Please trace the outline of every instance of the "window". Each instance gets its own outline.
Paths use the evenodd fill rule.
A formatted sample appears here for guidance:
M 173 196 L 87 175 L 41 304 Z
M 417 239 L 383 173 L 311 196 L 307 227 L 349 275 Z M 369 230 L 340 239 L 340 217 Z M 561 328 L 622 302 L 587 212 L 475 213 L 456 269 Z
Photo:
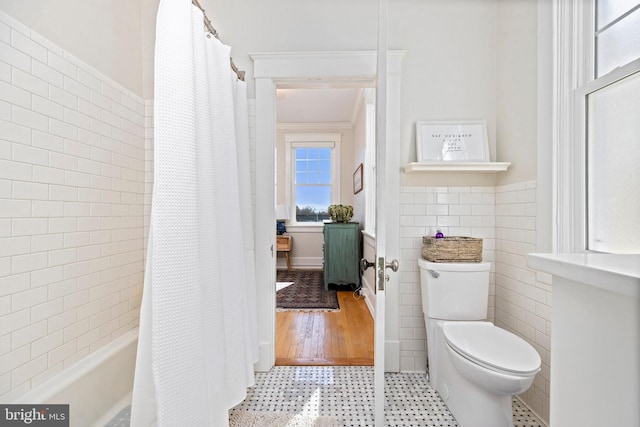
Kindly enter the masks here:
M 596 84 L 597 89 L 586 94 L 587 149 L 586 206 L 586 249 L 602 252 L 623 253 L 640 252 L 640 90 L 640 71 L 622 78 L 614 78 L 611 84 Z
M 596 0 L 595 9 L 595 44 L 595 78 L 601 77 L 618 67 L 627 64 L 640 57 L 640 3 L 636 0 Z
M 556 84 L 559 109 L 556 119 L 555 149 L 559 160 L 556 171 L 558 187 L 556 197 L 558 221 L 556 250 L 573 252 L 592 251 L 612 253 L 640 253 L 640 179 L 640 60 L 640 0 L 590 0 L 584 2 L 556 3 L 560 25 L 558 32 L 556 51 Z
M 295 155 L 295 176 L 293 192 L 293 196 L 296 202 L 296 222 L 321 222 L 329 217 L 327 208 L 331 203 L 331 147 L 300 146 L 293 148 Z
M 640 85 L 639 61 L 633 61 L 640 58 L 640 2 L 636 0 L 596 0 L 593 24 L 593 81 L 586 83 L 576 92 L 583 107 L 581 119 L 585 121 L 586 163 L 585 187 L 586 191 L 584 249 L 602 252 L 627 253 L 640 251 L 640 143 Z
M 284 137 L 287 148 L 286 158 L 289 172 L 287 176 L 288 200 L 292 210 L 290 223 L 303 225 L 320 224 L 329 217 L 327 209 L 330 204 L 335 203 L 339 200 L 339 143 L 341 138 L 339 134 L 288 134 Z

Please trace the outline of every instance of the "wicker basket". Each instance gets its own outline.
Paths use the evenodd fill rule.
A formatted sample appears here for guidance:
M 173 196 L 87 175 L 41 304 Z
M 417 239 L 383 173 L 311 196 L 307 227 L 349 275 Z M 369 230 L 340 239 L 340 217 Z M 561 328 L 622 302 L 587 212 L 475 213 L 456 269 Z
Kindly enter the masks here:
M 441 238 L 436 238 L 429 236 L 424 236 L 422 254 L 423 258 L 431 262 L 454 263 L 478 263 L 482 261 L 483 240 L 479 238 L 456 236 L 452 236 Z

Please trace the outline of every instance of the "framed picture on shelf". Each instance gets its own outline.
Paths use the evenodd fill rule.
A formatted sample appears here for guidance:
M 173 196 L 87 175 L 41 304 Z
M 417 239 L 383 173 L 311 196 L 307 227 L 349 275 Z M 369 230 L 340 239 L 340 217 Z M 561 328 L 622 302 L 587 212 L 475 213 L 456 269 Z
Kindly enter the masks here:
M 360 163 L 353 175 L 353 188 L 354 194 L 356 194 L 363 190 L 363 165 L 364 164 Z
M 418 162 L 449 161 L 489 162 L 490 158 L 486 124 L 485 120 L 474 120 L 470 121 L 417 121 L 416 126 L 416 149 Z

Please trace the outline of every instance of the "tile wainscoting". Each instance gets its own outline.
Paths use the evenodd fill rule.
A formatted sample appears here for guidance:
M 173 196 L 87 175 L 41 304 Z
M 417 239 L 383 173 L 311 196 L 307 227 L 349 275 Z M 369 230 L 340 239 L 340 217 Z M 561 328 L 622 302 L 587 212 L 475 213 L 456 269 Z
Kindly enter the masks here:
M 527 267 L 527 253 L 536 252 L 536 181 L 521 183 L 496 187 L 496 267 L 495 324 L 511 331 L 528 341 L 539 353 L 542 359 L 542 368 L 530 389 L 520 396 L 543 420 L 549 420 L 550 384 L 551 276 L 545 273 L 535 271 Z
M 145 165 L 145 105 L 143 100 L 6 14 L 0 11 L 0 239 L 0 401 L 11 401 L 137 326 L 143 278 Z
M 445 235 L 471 236 L 483 238 L 483 259 L 493 263 L 490 279 L 489 318 L 498 325 L 524 338 L 538 350 L 542 357 L 543 367 L 532 388 L 519 397 L 545 421 L 549 416 L 549 372 L 551 289 L 549 276 L 526 268 L 526 253 L 535 252 L 536 232 L 536 182 L 531 181 L 501 186 L 453 186 L 449 187 L 401 186 L 400 204 L 400 245 L 401 249 L 400 302 L 401 371 L 424 371 L 426 367 L 426 335 L 421 303 L 420 282 L 417 260 L 421 257 L 422 239 L 423 235 L 434 235 L 439 228 Z

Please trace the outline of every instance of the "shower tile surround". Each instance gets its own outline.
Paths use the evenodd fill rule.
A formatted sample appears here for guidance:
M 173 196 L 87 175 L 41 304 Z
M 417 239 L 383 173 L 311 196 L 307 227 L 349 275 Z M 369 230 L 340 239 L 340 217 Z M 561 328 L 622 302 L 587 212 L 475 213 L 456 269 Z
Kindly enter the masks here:
M 128 331 L 137 326 L 143 277 L 145 183 L 145 169 L 149 163 L 145 156 L 145 104 L 143 100 L 4 13 L 0 11 L 0 240 L 0 401 L 11 401 Z
M 519 397 L 544 420 L 549 420 L 550 367 L 551 295 L 550 276 L 534 271 L 526 267 L 526 253 L 535 252 L 536 234 L 536 181 L 500 186 L 455 186 L 448 187 L 402 186 L 400 197 L 400 277 L 399 281 L 401 358 L 400 370 L 404 372 L 421 372 L 426 370 L 426 334 L 422 309 L 419 271 L 416 259 L 421 258 L 422 235 L 434 235 L 439 228 L 446 235 L 463 235 L 483 238 L 483 260 L 493 262 L 490 284 L 488 311 L 489 320 L 527 340 L 542 356 L 542 369 L 531 388 Z
M 341 426 L 356 427 L 374 426 L 373 413 L 373 369 L 369 367 L 275 367 L 269 372 L 256 374 L 256 384 L 248 389 L 247 396 L 243 402 L 231 409 L 230 415 L 237 411 L 257 411 L 262 412 L 328 416 L 337 416 Z M 394 373 L 385 375 L 385 426 L 456 427 L 457 423 L 439 396 L 430 386 L 425 373 Z M 540 427 L 544 426 L 519 400 L 513 399 L 514 427 Z M 129 427 L 130 407 L 126 407 L 104 427 Z

